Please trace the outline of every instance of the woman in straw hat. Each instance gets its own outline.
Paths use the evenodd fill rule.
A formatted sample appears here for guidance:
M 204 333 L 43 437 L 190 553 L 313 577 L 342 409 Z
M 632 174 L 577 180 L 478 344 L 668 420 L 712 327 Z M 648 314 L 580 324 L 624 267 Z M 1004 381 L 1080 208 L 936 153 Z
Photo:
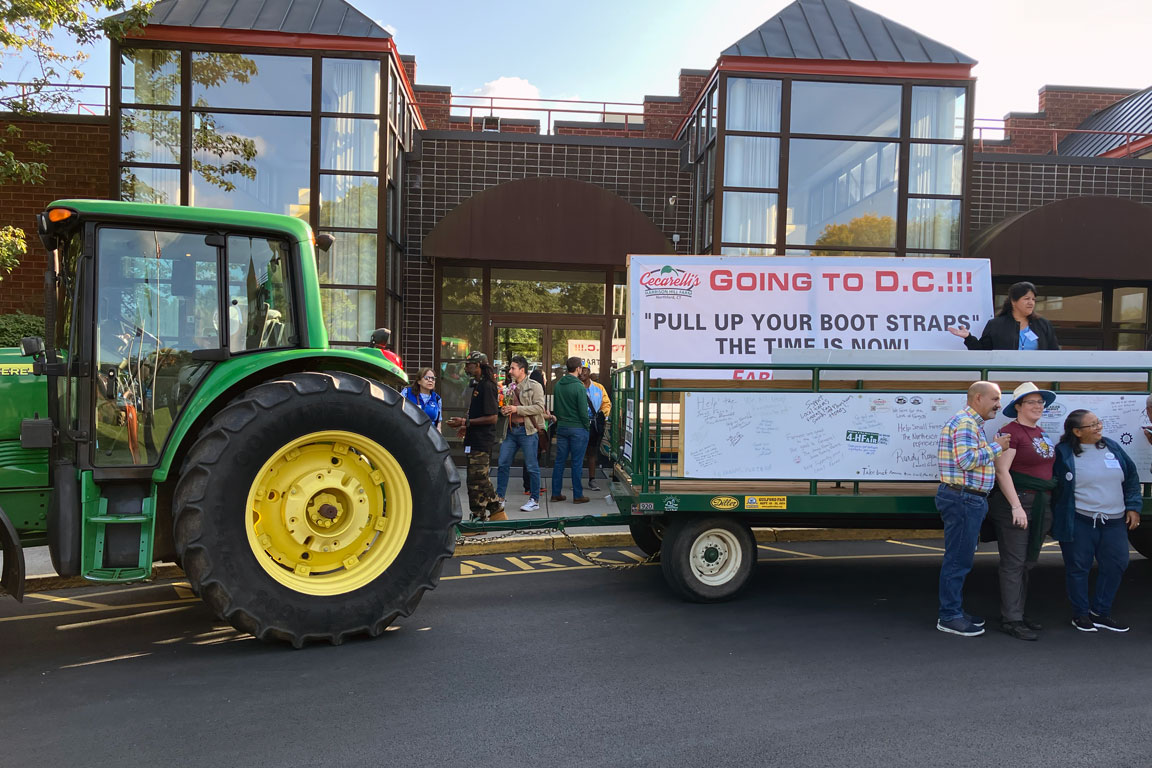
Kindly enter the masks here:
M 1030 569 L 1036 564 L 1043 540 L 1051 525 L 1050 495 L 1056 484 L 1053 478 L 1053 466 L 1056 454 L 1054 441 L 1038 426 L 1045 409 L 1057 398 L 1054 392 L 1040 389 L 1031 381 L 1017 387 L 1003 413 L 1014 420 L 1004 425 L 999 432 L 1010 437 L 1009 447 L 996 460 L 997 485 L 989 499 L 989 518 L 995 527 L 998 545 L 1002 630 L 1020 640 L 1036 640 L 1041 626 L 1024 615 Z

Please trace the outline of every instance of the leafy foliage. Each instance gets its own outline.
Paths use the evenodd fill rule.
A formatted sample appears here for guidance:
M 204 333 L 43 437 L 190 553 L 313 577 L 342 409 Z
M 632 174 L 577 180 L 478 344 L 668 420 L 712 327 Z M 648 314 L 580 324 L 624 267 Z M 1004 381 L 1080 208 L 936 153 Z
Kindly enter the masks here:
M 871 213 L 856 217 L 844 224 L 828 224 L 819 238 L 815 241 L 814 245 L 828 247 L 834 246 L 845 247 L 875 247 L 894 248 L 896 225 L 895 219 L 890 216 L 878 216 Z M 850 256 L 855 254 L 851 252 L 813 249 L 812 254 L 818 256 Z
M 9 347 L 18 346 L 21 338 L 31 336 L 43 337 L 45 333 L 44 319 L 36 316 L 23 313 L 17 313 L 6 315 L 0 315 L 0 347 Z

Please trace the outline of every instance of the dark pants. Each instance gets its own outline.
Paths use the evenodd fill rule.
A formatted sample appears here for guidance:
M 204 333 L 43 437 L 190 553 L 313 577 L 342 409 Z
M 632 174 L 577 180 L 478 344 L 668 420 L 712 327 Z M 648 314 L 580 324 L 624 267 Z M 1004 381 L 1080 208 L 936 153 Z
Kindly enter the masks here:
M 1080 514 L 1074 514 L 1073 540 L 1060 543 L 1066 570 L 1066 587 L 1075 616 L 1085 616 L 1092 612 L 1101 616 L 1110 616 L 1114 599 L 1129 561 L 1129 542 L 1125 518 L 1095 521 Z M 1095 597 L 1089 602 L 1089 574 L 1094 560 L 1098 563 Z
M 997 491 L 990 496 L 988 516 L 995 528 L 999 555 L 999 566 L 998 570 L 1000 591 L 1001 617 L 1005 622 L 1015 622 L 1023 619 L 1029 580 L 1029 573 L 1036 563 L 1027 561 L 1027 552 L 1033 524 L 1032 507 L 1035 496 L 1034 492 L 1019 492 L 1018 496 L 1028 518 L 1028 528 L 1023 529 L 1013 526 L 1010 504 L 1003 494 Z M 1050 516 L 1046 516 L 1047 521 L 1050 527 Z
M 964 581 L 972 567 L 981 524 L 988 510 L 987 498 L 973 494 L 962 492 L 941 484 L 934 501 L 944 524 L 944 536 L 945 550 L 939 578 L 939 620 L 947 621 L 963 617 L 962 592 Z

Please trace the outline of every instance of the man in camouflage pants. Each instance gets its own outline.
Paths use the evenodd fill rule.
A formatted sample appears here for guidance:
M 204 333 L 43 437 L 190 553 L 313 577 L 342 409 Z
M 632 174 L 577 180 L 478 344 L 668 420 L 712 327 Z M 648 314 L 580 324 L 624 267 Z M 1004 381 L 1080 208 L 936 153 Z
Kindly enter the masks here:
M 455 429 L 464 442 L 464 449 L 468 460 L 467 483 L 471 520 L 475 522 L 508 520 L 507 516 L 490 480 L 490 453 L 494 444 L 498 411 L 498 387 L 493 370 L 485 354 L 473 351 L 468 357 L 465 370 L 474 380 L 469 400 L 468 415 L 464 419 L 457 417 L 449 420 L 448 426 Z

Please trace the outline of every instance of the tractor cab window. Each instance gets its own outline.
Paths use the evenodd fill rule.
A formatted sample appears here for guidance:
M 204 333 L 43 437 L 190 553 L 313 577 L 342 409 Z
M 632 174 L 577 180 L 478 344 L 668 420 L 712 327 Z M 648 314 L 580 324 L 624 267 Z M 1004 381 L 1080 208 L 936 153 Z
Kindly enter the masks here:
M 93 463 L 100 466 L 150 465 L 156 463 L 173 423 L 194 388 L 207 372 L 210 363 L 192 359 L 192 350 L 222 347 L 218 248 L 207 244 L 203 233 L 108 227 L 98 229 L 94 375 L 96 430 Z
M 232 353 L 261 349 L 296 346 L 297 332 L 287 268 L 289 251 L 287 242 L 258 237 L 232 235 L 227 238 L 227 252 L 228 346 Z

